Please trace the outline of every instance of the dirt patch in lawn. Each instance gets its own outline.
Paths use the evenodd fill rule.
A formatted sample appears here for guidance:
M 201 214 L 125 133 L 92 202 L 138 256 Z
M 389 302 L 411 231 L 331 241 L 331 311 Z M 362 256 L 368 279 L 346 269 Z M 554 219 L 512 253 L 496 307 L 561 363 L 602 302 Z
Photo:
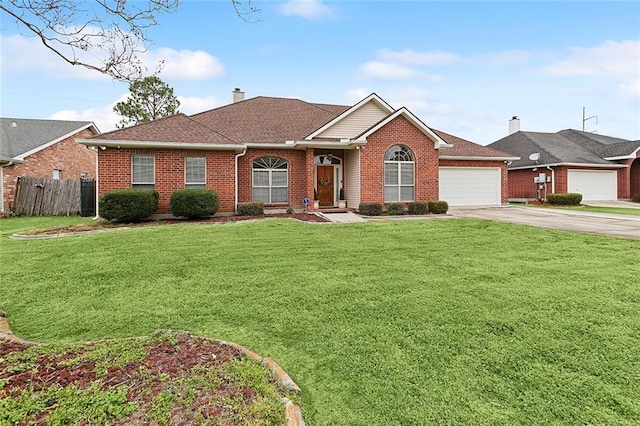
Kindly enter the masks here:
M 284 388 L 277 383 L 272 371 L 261 362 L 251 358 L 238 346 L 181 332 L 161 331 L 150 337 L 113 340 L 69 345 L 30 345 L 14 341 L 0 341 L 0 424 L 166 424 L 275 425 L 286 424 L 285 403 L 298 402 L 296 392 Z
M 219 216 L 201 219 L 188 220 L 186 219 L 165 219 L 144 221 L 136 223 L 115 223 L 101 220 L 97 220 L 89 223 L 82 223 L 68 226 L 51 228 L 22 232 L 18 235 L 31 236 L 41 236 L 84 233 L 123 228 L 132 228 L 167 225 L 178 224 L 191 224 L 228 223 L 259 220 L 273 218 L 283 218 L 292 219 L 304 222 L 319 223 L 331 223 L 325 218 L 315 214 L 305 213 L 298 213 L 296 214 L 268 214 L 248 216 Z

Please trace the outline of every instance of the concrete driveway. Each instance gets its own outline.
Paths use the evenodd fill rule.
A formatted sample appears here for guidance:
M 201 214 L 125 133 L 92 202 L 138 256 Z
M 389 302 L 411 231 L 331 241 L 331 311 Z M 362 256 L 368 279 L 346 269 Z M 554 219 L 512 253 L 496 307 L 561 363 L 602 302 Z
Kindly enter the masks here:
M 534 207 L 505 206 L 497 207 L 451 207 L 448 213 L 455 217 L 467 217 L 521 224 L 539 227 L 612 236 L 640 239 L 640 216 L 623 215 L 573 211 L 569 210 L 550 209 Z

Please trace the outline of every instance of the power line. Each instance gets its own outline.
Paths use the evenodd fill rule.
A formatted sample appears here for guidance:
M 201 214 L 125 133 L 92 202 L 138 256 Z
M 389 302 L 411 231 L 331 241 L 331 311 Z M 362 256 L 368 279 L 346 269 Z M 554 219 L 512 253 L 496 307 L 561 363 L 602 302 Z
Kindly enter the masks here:
M 5 91 L 1 91 L 2 94 L 8 94 L 24 96 L 29 96 L 43 98 L 47 98 L 65 100 L 80 101 L 84 102 L 99 103 L 110 103 L 115 101 L 107 101 L 94 99 L 94 100 L 76 98 L 72 98 L 56 96 L 37 94 L 25 93 L 19 92 Z

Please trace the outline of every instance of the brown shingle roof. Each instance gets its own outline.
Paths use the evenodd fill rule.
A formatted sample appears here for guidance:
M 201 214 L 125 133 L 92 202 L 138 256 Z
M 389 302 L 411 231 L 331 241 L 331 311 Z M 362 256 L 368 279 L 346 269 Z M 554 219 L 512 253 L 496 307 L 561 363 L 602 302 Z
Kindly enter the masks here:
M 505 158 L 514 157 L 513 155 L 494 149 L 483 146 L 433 128 L 430 129 L 446 142 L 454 146 L 450 148 L 443 148 L 439 151 L 439 155 L 444 156 L 469 157 L 503 157 Z
M 181 113 L 138 125 L 101 134 L 92 139 L 132 141 L 197 143 L 234 143 L 233 140 L 218 132 L 217 132 Z
M 298 99 L 265 97 L 255 97 L 191 116 L 192 119 L 231 138 L 238 143 L 253 142 L 281 143 L 290 140 L 300 140 L 348 109 L 349 106 L 307 103 Z

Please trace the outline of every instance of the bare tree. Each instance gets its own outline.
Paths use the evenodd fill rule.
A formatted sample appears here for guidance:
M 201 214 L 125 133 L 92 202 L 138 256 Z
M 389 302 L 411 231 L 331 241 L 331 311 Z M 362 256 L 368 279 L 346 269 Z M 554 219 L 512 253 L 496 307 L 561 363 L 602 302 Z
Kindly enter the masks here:
M 160 14 L 176 12 L 180 0 L 149 0 L 139 1 L 117 0 L 0 0 L 0 10 L 14 18 L 21 31 L 39 38 L 45 46 L 63 60 L 72 65 L 78 65 L 107 75 L 115 79 L 132 81 L 140 78 L 146 71 L 137 55 L 145 52 L 151 42 L 147 35 L 147 30 L 158 23 L 157 19 Z M 251 0 L 244 2 L 237 0 L 231 0 L 237 15 L 245 21 L 250 21 L 247 17 L 259 11 L 251 5 Z

